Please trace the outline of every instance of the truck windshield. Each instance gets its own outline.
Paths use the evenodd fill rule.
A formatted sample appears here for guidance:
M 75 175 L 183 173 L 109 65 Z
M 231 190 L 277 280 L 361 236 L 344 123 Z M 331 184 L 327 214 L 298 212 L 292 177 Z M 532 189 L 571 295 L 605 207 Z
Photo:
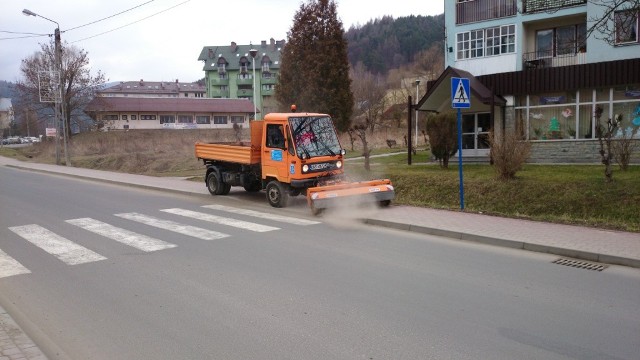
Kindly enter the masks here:
M 304 157 L 309 158 L 328 155 L 333 156 L 340 154 L 341 150 L 340 144 L 337 137 L 334 126 L 330 117 L 295 117 L 289 118 L 289 122 L 298 157 Z

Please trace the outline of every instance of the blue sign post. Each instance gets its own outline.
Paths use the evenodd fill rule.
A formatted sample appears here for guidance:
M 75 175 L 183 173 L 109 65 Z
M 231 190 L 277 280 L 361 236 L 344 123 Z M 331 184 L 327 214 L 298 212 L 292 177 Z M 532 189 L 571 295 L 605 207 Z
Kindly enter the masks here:
M 459 170 L 460 196 L 460 206 L 461 210 L 464 210 L 464 197 L 463 174 L 462 145 L 462 133 L 461 108 L 471 108 L 470 99 L 470 86 L 468 78 L 459 78 L 451 77 L 451 94 L 452 108 L 457 109 L 458 146 Z

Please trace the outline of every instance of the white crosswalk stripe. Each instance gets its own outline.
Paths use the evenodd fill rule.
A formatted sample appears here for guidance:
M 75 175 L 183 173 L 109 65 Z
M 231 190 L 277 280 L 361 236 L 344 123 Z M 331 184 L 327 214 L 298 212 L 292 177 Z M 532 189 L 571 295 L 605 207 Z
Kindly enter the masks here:
M 302 226 L 318 224 L 321 222 L 309 220 L 267 213 L 251 210 L 232 207 L 225 206 L 221 205 L 205 205 L 204 208 L 223 211 L 232 213 L 237 214 L 249 216 L 281 222 L 297 225 L 304 225 Z
M 23 274 L 31 273 L 31 271 L 26 268 L 21 264 L 17 261 L 1 250 L 0 251 L 0 278 Z
M 150 252 L 170 248 L 176 247 L 177 245 L 124 229 L 116 227 L 106 223 L 90 218 L 69 219 L 66 222 L 92 232 L 146 252 Z
M 60 260 L 69 265 L 74 265 L 103 260 L 107 258 L 77 244 L 38 225 L 33 224 L 24 226 L 10 227 L 9 229 L 43 250 L 55 256 Z
M 161 210 L 161 211 L 173 214 L 210 222 L 223 225 L 235 227 L 251 231 L 260 232 L 266 232 L 275 230 L 279 230 L 279 228 L 245 221 L 223 217 L 199 212 L 176 208 L 175 208 Z
M 168 220 L 165 220 L 137 213 L 122 213 L 120 214 L 115 214 L 115 216 L 141 223 L 151 226 L 198 238 L 205 240 L 215 240 L 227 237 L 230 235 L 219 232 L 179 223 Z

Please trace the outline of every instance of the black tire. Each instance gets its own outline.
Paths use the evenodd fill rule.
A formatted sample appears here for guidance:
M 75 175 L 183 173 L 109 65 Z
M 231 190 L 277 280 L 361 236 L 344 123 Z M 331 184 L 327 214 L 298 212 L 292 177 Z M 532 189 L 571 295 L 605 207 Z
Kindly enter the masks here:
M 226 183 L 223 183 L 222 185 L 222 189 L 220 195 L 228 195 L 230 191 L 231 187 L 232 186 Z
M 381 206 L 382 208 L 387 207 L 391 204 L 391 200 L 382 200 L 381 202 L 380 200 L 378 204 L 380 208 Z
M 257 181 L 253 182 L 244 186 L 244 189 L 248 192 L 257 192 L 261 190 L 262 189 L 262 185 L 260 181 Z
M 213 195 L 224 195 L 228 194 L 229 190 L 230 190 L 230 186 L 223 184 L 219 178 L 217 171 L 212 171 L 207 175 L 206 184 L 207 188 L 209 192 Z M 225 188 L 228 187 L 229 189 Z M 225 192 L 226 189 L 226 193 Z
M 287 186 L 275 180 L 273 180 L 267 184 L 266 191 L 266 196 L 269 203 L 272 207 L 281 208 L 286 207 L 288 203 L 289 197 Z

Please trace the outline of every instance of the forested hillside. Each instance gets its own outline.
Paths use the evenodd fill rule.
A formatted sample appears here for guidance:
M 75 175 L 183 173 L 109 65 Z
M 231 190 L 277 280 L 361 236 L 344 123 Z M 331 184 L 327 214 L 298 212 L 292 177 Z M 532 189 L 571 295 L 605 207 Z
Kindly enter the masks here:
M 391 69 L 395 69 L 413 62 L 415 55 L 431 47 L 434 42 L 442 42 L 444 38 L 444 13 L 436 16 L 414 16 L 402 17 L 395 19 L 389 16 L 373 20 L 362 26 L 348 28 L 345 34 L 348 44 L 348 57 L 351 65 L 355 66 L 358 62 L 362 62 L 368 71 L 377 74 L 386 74 Z

